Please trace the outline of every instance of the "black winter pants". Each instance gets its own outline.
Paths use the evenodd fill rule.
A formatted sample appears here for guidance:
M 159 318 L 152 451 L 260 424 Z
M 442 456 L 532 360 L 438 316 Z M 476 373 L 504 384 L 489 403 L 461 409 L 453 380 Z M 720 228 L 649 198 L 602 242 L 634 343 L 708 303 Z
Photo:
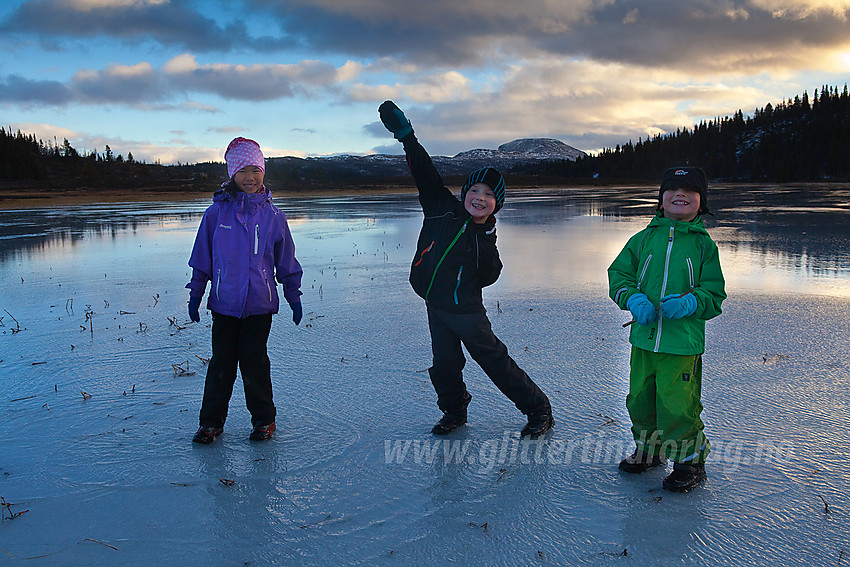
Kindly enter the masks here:
M 250 316 L 242 319 L 213 312 L 212 339 L 212 356 L 209 360 L 199 421 L 201 426 L 223 427 L 227 416 L 229 403 L 236 378 L 237 364 L 241 372 L 247 407 L 251 415 L 253 426 L 266 425 L 274 422 L 276 414 L 273 398 L 270 371 L 270 362 L 267 352 L 267 343 L 271 328 L 272 314 Z
M 462 377 L 462 371 L 466 361 L 461 346 L 461 342 L 472 357 L 503 394 L 511 400 L 521 412 L 527 415 L 534 412 L 550 410 L 550 402 L 542 391 L 509 355 L 506 347 L 493 333 L 489 319 L 484 311 L 473 313 L 451 313 L 428 306 L 429 327 L 432 341 L 433 365 L 429 370 L 430 377 L 438 397 L 438 407 L 445 413 L 464 412 L 470 398 Z

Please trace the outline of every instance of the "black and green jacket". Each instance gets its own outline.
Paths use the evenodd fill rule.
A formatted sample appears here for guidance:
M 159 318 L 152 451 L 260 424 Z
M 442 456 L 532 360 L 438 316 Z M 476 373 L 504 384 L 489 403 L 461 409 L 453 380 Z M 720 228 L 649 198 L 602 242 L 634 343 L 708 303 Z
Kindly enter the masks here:
M 484 310 L 482 299 L 482 288 L 492 284 L 498 279 L 502 266 L 496 246 L 495 219 L 492 215 L 485 224 L 476 224 L 459 199 L 445 186 L 430 157 L 413 135 L 411 134 L 402 139 L 409 168 L 419 191 L 419 199 L 425 217 L 419 236 L 415 255 L 411 263 L 410 282 L 415 292 L 431 306 L 453 312 L 472 312 Z

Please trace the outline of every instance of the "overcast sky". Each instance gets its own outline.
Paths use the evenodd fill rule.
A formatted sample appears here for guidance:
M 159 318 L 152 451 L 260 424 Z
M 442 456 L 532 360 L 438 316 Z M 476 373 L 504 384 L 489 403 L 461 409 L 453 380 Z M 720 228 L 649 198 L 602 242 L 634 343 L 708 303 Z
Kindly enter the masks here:
M 850 74 L 850 0 L 83 0 L 5 0 L 0 7 L 0 118 L 3 124 L 50 140 L 67 138 L 78 151 L 103 150 L 107 143 L 115 153 L 161 163 L 219 161 L 229 140 L 238 134 L 258 140 L 267 156 L 311 156 L 338 153 L 400 153 L 400 147 L 378 122 L 377 105 L 390 98 L 406 111 L 420 140 L 434 154 L 452 155 L 472 148 L 493 148 L 520 137 L 552 137 L 589 152 L 742 111 L 750 115 L 754 109 L 830 85 L 843 87 Z

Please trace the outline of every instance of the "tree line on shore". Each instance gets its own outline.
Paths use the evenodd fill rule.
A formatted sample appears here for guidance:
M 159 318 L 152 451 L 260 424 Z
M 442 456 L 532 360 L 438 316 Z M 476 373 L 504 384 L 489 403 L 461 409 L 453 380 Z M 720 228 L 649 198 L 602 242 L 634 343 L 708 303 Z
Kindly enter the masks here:
M 654 182 L 665 168 L 676 165 L 702 166 L 713 180 L 736 182 L 801 182 L 850 180 L 850 162 L 845 158 L 850 152 L 850 94 L 846 85 L 841 89 L 825 85 L 810 97 L 808 93 L 757 109 L 747 118 L 740 109 L 731 116 L 709 120 L 669 133 L 625 143 L 579 159 L 519 164 L 509 172 L 532 183 L 535 178 L 561 184 L 579 183 Z M 138 162 L 130 152 L 125 156 L 115 154 L 107 144 L 103 151 L 78 152 L 67 140 L 41 140 L 32 135 L 0 127 L 0 182 L 4 186 L 40 186 L 58 189 L 79 188 L 142 188 L 168 190 L 209 190 L 218 186 L 221 164 L 211 163 L 166 165 Z M 334 171 L 334 164 L 326 160 L 287 160 L 285 166 L 274 167 L 271 159 L 267 178 L 281 180 L 290 190 L 306 185 L 314 188 L 326 184 L 372 187 L 403 182 L 399 179 L 377 178 L 366 172 Z
M 700 122 L 692 128 L 682 128 L 673 133 L 655 136 L 635 143 L 631 141 L 586 158 L 547 164 L 547 174 L 569 178 L 585 178 L 596 175 L 606 179 L 656 180 L 662 171 L 670 166 L 683 165 L 701 166 L 713 180 L 748 182 L 801 182 L 850 180 L 850 162 L 846 158 L 850 149 L 850 94 L 846 85 L 839 91 L 838 87 L 824 86 L 810 98 L 807 92 L 786 101 L 756 109 L 751 117 L 745 117 L 740 109 L 733 116 Z

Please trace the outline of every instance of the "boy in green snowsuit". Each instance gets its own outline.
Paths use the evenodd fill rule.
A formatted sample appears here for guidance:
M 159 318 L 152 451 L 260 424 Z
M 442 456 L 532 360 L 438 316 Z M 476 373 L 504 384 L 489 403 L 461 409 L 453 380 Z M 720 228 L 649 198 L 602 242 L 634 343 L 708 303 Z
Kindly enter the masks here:
M 625 472 L 639 473 L 664 464 L 667 457 L 674 461 L 673 472 L 663 480 L 664 489 L 682 492 L 690 490 L 706 478 L 704 463 L 710 449 L 700 414 L 703 408 L 701 400 L 702 356 L 705 345 L 705 321 L 719 315 L 726 295 L 717 246 L 707 233 L 700 215 L 708 213 L 706 175 L 699 167 L 669 168 L 662 176 L 657 213 L 648 226 L 633 236 L 608 269 L 609 295 L 621 309 L 630 311 L 634 318 L 630 333 L 631 352 L 629 393 L 626 400 L 636 444 L 635 452 L 620 463 L 619 468 Z

